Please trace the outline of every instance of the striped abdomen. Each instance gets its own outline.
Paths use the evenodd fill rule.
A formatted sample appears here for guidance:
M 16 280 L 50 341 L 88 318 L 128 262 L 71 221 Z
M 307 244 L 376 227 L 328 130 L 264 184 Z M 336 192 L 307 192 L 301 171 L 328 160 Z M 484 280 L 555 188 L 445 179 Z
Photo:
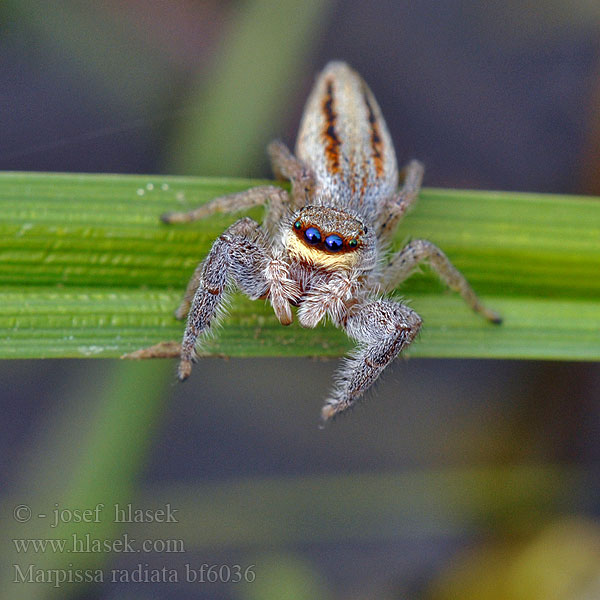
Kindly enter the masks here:
M 397 164 L 394 150 L 388 130 L 376 100 L 366 84 L 358 74 L 343 62 L 331 62 L 322 71 L 307 102 L 300 127 L 296 148 L 296 155 L 313 170 L 317 181 L 317 193 L 322 202 L 341 208 L 349 208 L 373 220 L 384 200 L 395 192 L 398 182 Z

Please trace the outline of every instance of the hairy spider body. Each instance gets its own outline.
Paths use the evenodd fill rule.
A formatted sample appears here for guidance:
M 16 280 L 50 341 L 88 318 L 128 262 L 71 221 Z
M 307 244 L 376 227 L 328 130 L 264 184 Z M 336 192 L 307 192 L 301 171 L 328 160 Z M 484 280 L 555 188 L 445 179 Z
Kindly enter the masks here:
M 402 250 L 384 261 L 387 242 L 404 214 L 417 198 L 423 174 L 423 166 L 414 160 L 405 167 L 402 187 L 398 189 L 399 175 L 393 145 L 378 104 L 363 79 L 344 62 L 330 62 L 319 75 L 304 112 L 298 136 L 295 157 L 280 141 L 273 142 L 268 148 L 276 177 L 292 181 L 291 195 L 277 186 L 265 186 L 218 198 L 188 213 L 168 213 L 161 218 L 167 223 L 189 222 L 217 212 L 232 212 L 260 204 L 269 205 L 263 226 L 246 217 L 237 221 L 216 240 L 205 260 L 197 267 L 175 316 L 188 319 L 182 343 L 178 373 L 181 380 L 189 377 L 198 339 L 208 331 L 222 311 L 224 297 L 235 286 L 252 299 L 268 298 L 280 323 L 288 326 L 293 320 L 292 307 L 297 307 L 297 319 L 303 327 L 315 327 L 325 316 L 359 343 L 356 350 L 340 366 L 333 389 L 322 410 L 323 422 L 351 407 L 374 382 L 382 371 L 418 334 L 422 318 L 404 304 L 384 296 L 406 279 L 420 262 L 426 261 L 451 288 L 459 292 L 471 307 L 491 321 L 500 322 L 500 316 L 483 306 L 464 278 L 437 247 L 425 240 L 414 240 Z

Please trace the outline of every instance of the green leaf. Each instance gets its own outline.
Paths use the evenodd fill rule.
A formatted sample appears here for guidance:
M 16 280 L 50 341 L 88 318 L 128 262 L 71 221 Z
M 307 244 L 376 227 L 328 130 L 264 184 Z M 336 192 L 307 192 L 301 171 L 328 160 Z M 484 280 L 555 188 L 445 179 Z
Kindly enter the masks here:
M 191 208 L 221 194 L 242 190 L 264 182 L 254 180 L 174 177 L 5 173 L 0 176 L 0 358 L 115 357 L 164 340 L 179 340 L 184 326 L 171 316 L 195 267 L 215 239 L 237 216 L 222 215 L 189 225 L 167 226 L 159 222 L 161 212 Z M 409 237 L 424 237 L 439 245 L 466 276 L 482 299 L 505 317 L 502 326 L 493 326 L 471 312 L 457 295 L 447 291 L 426 268 L 411 278 L 398 292 L 425 319 L 422 333 L 406 354 L 435 357 L 493 357 L 598 360 L 600 356 L 600 203 L 597 198 L 472 191 L 425 189 L 418 204 L 400 228 L 395 244 L 398 248 Z M 352 347 L 343 332 L 328 325 L 312 330 L 280 326 L 266 302 L 248 300 L 236 294 L 228 320 L 205 348 L 210 353 L 237 356 L 338 356 Z M 248 214 L 260 220 L 261 210 L 257 209 Z

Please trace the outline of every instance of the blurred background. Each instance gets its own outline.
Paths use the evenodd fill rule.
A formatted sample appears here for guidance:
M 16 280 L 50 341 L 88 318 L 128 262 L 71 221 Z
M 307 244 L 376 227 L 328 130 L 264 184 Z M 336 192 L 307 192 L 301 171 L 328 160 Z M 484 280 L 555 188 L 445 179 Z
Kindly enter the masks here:
M 1 362 L 0 513 L 0 598 L 170 599 L 417 599 L 592 600 L 600 597 L 600 370 L 597 365 L 547 362 L 428 360 L 397 361 L 369 401 L 324 432 L 316 428 L 320 405 L 337 363 L 333 361 L 203 359 L 187 386 L 176 385 L 171 361 L 135 365 L 106 360 Z M 400 164 L 417 157 L 426 164 L 426 186 L 600 194 L 600 4 L 584 1 L 544 0 L 500 3 L 374 0 L 370 2 L 313 0 L 179 1 L 100 0 L 96 2 L 5 0 L 0 6 L 0 170 L 156 173 L 270 177 L 264 146 L 276 136 L 293 145 L 303 105 L 317 72 L 331 59 L 344 59 L 361 73 L 376 95 L 391 131 Z M 117 551 L 75 554 L 55 550 L 17 553 L 13 537 L 59 538 L 75 535 L 104 539 L 155 539 L 154 551 L 134 555 Z M 15 583 L 15 564 L 47 570 L 102 570 L 104 583 L 79 584 Z M 41 512 L 92 508 L 105 504 L 100 523 L 16 523 L 12 509 L 23 503 Z M 169 505 L 177 511 L 177 523 L 114 524 L 113 508 L 115 504 L 153 510 Z

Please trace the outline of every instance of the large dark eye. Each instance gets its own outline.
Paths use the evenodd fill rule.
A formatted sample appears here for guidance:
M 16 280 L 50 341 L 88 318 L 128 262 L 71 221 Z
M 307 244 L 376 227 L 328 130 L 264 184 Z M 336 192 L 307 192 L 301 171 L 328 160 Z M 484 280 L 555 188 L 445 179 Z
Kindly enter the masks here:
M 330 234 L 325 240 L 325 244 L 328 250 L 335 252 L 339 251 L 343 245 L 343 239 L 339 235 L 335 234 Z
M 321 240 L 321 233 L 317 228 L 313 227 L 308 227 L 304 233 L 304 237 L 309 244 L 318 244 Z

